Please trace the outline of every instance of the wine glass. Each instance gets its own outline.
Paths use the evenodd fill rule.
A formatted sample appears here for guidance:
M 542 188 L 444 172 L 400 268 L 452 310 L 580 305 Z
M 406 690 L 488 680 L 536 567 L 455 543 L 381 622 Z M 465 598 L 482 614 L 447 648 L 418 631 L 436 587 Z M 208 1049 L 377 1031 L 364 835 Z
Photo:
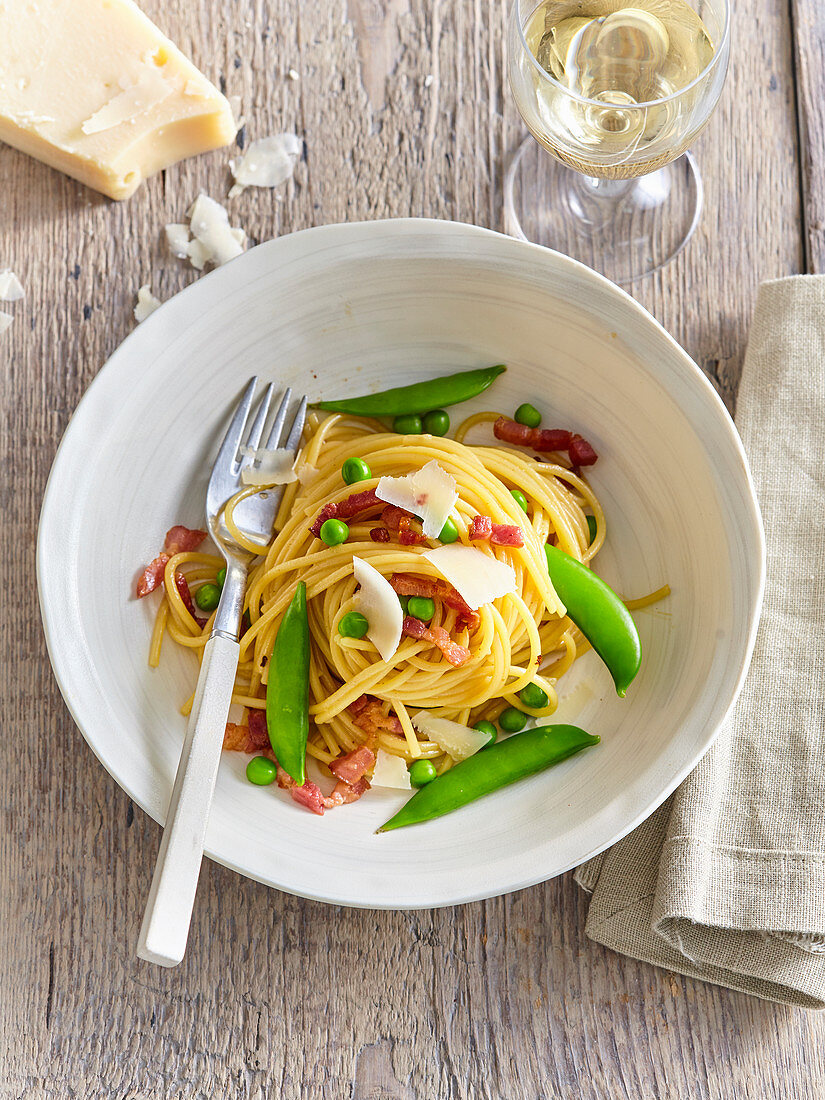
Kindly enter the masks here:
M 508 30 L 508 80 L 518 109 L 531 134 L 523 140 L 507 167 L 504 184 L 505 228 L 511 235 L 552 247 L 590 265 L 618 283 L 626 283 L 661 268 L 682 250 L 698 224 L 702 205 L 702 181 L 688 146 L 707 122 L 722 92 L 730 51 L 730 0 L 538 0 L 513 0 Z

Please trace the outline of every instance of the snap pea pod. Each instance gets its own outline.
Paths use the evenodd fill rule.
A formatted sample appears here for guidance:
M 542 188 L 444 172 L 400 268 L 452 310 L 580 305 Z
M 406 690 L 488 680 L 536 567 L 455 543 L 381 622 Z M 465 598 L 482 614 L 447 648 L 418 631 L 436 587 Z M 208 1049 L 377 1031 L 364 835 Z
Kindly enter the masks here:
M 301 581 L 282 619 L 276 636 L 270 661 L 266 698 L 266 717 L 269 736 L 273 751 L 282 768 L 301 786 L 305 783 L 305 759 L 309 725 L 308 710 L 310 639 L 306 600 L 306 584 Z
M 558 548 L 548 544 L 545 549 L 549 574 L 554 588 L 567 609 L 568 616 L 578 627 L 604 662 L 610 672 L 619 696 L 624 697 L 628 687 L 638 672 L 641 661 L 641 645 L 635 624 L 629 612 L 618 596 L 603 580 L 582 564 Z
M 506 368 L 503 364 L 490 367 L 466 371 L 439 377 L 422 382 L 357 397 L 315 402 L 313 407 L 326 411 L 369 417 L 392 417 L 404 415 L 422 414 L 466 401 L 482 393 Z
M 600 737 L 588 734 L 577 726 L 559 724 L 533 728 L 490 745 L 482 751 L 459 763 L 424 786 L 390 819 L 377 831 L 382 832 L 426 821 L 450 812 L 496 790 L 562 761 L 588 747 L 599 743 Z

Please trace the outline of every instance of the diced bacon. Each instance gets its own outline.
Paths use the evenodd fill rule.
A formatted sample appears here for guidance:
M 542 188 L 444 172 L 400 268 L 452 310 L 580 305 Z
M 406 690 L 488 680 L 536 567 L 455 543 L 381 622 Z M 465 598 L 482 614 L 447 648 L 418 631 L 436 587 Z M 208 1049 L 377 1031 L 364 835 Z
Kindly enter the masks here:
M 331 809 L 341 805 L 349 804 L 357 800 L 370 788 L 370 784 L 366 778 L 363 778 L 356 783 L 351 785 L 343 781 L 339 781 L 330 796 L 324 799 L 324 808 Z
M 413 529 L 412 524 L 413 517 L 403 509 L 394 505 L 386 505 L 381 514 L 381 518 L 388 528 L 398 533 L 400 545 L 413 545 L 422 544 L 428 541 L 424 536 Z
M 380 700 L 374 697 L 362 695 L 352 703 L 348 709 L 353 715 L 353 723 L 365 732 L 369 738 L 374 738 L 380 729 L 384 729 L 394 733 L 403 734 L 403 728 L 399 720 L 395 715 L 383 713 Z
M 513 525 L 495 524 L 488 516 L 478 515 L 472 519 L 468 532 L 471 541 L 489 541 L 495 545 L 522 547 L 524 543 L 523 533 L 520 527 Z
M 350 704 L 348 708 L 353 715 L 357 715 L 367 706 L 371 698 L 368 694 L 362 694 Z
M 444 604 L 457 612 L 457 620 L 459 624 L 464 624 L 471 630 L 477 626 L 480 620 L 477 612 L 471 609 L 464 599 L 453 587 L 443 580 L 396 573 L 391 576 L 390 583 L 398 595 L 437 598 Z
M 309 529 L 314 536 L 319 537 L 321 525 L 328 519 L 335 518 L 345 520 L 372 510 L 378 510 L 384 508 L 384 502 L 378 499 L 373 488 L 359 493 L 353 494 L 339 502 L 331 502 L 323 506 L 315 520 Z
M 471 541 L 475 541 L 482 540 L 487 541 L 491 538 L 493 527 L 492 521 L 489 517 L 482 515 L 476 515 L 471 522 L 468 531 L 468 536 Z
M 569 448 L 569 455 L 572 463 L 579 467 L 592 465 L 596 462 L 598 457 L 595 451 L 588 441 L 579 435 L 573 435 Z
M 380 543 L 386 543 L 391 541 L 390 532 L 384 527 L 378 527 L 370 529 L 370 537 L 373 542 Z
M 449 633 L 441 627 L 437 626 L 428 627 L 418 619 L 408 616 L 404 618 L 403 629 L 403 634 L 413 638 L 428 641 L 437 646 L 442 652 L 446 660 L 455 667 L 459 667 L 472 657 L 470 650 L 451 639 Z
M 203 627 L 205 620 L 199 619 L 197 615 L 187 580 L 182 573 L 177 572 L 174 577 L 176 586 L 183 602 L 187 610 L 195 621 Z
M 252 746 L 248 751 L 252 751 L 271 747 L 270 744 L 265 712 L 260 709 L 250 708 L 248 714 L 248 719 L 249 741 Z
M 572 434 L 569 430 L 532 428 L 504 417 L 499 417 L 494 423 L 494 433 L 496 437 L 504 441 L 521 446 L 526 446 L 539 452 L 545 452 L 567 450 L 571 440 Z
M 181 525 L 177 525 L 170 528 L 166 535 L 164 549 L 170 556 L 178 553 L 195 551 L 200 546 L 207 536 L 207 532 L 199 529 L 190 529 Z
M 364 744 L 332 761 L 329 766 L 331 772 L 339 779 L 351 785 L 355 784 L 363 778 L 366 772 L 374 766 L 376 757 L 371 748 Z
M 325 799 L 319 787 L 310 780 L 306 780 L 303 786 L 294 785 L 289 788 L 290 795 L 297 802 L 316 814 L 323 815 L 325 807 Z
M 494 433 L 496 437 L 512 444 L 529 447 L 538 452 L 568 451 L 571 463 L 577 467 L 593 465 L 598 457 L 592 446 L 581 436 L 562 429 L 549 429 L 531 428 L 504 417 L 499 417 L 494 424 Z
M 248 727 L 244 725 L 226 722 L 223 744 L 223 749 L 230 751 L 247 751 L 245 747 L 248 741 L 249 731 Z
M 141 598 L 147 595 L 156 589 L 163 581 L 164 570 L 166 565 L 169 560 L 169 554 L 162 553 L 146 567 L 137 584 L 137 597 Z

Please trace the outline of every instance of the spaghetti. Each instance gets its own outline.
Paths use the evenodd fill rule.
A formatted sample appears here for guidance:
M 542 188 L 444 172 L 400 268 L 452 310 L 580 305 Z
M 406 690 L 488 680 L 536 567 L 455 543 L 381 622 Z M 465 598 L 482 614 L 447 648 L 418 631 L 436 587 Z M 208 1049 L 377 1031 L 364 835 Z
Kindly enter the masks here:
M 250 573 L 245 609 L 247 615 L 233 700 L 253 712 L 265 709 L 267 669 L 279 623 L 299 581 L 305 581 L 311 642 L 308 754 L 326 766 L 366 742 L 408 761 L 431 759 L 440 773 L 454 763 L 437 743 L 416 731 L 414 717 L 422 708 L 465 726 L 497 719 L 504 709 L 514 706 L 536 719 L 552 714 L 557 704 L 556 683 L 588 645 L 564 611 L 548 576 L 544 547 L 550 540 L 577 560 L 588 563 L 604 543 L 604 511 L 586 480 L 553 455 L 545 462 L 507 445 L 484 446 L 462 443 L 469 429 L 495 415 L 475 416 L 458 427 L 455 439 L 394 434 L 378 422 L 345 415 L 310 415 L 296 466 L 299 480 L 286 486 L 269 547 Z M 389 539 L 374 541 L 377 512 L 348 518 L 349 536 L 342 545 L 326 546 L 309 529 L 326 506 L 344 501 L 355 491 L 375 489 L 381 476 L 400 477 L 415 472 L 433 459 L 454 480 L 458 498 L 451 515 L 460 541 L 509 564 L 515 572 L 515 591 L 480 606 L 473 616 L 462 616 L 460 601 L 446 599 L 443 577 L 424 555 L 440 541 L 421 537 L 406 546 L 391 533 Z M 342 637 L 338 623 L 357 607 L 353 557 L 364 559 L 386 578 L 416 577 L 433 596 L 435 611 L 428 631 L 441 631 L 470 654 L 457 668 L 428 637 L 403 637 L 391 661 L 383 661 L 368 638 Z M 222 560 L 191 550 L 172 555 L 163 566 L 163 595 L 151 641 L 150 664 L 157 665 L 164 635 L 199 654 L 209 637 L 212 619 L 197 621 L 175 576 L 183 572 L 193 589 L 214 581 Z M 522 546 L 470 540 L 478 517 L 522 530 Z M 242 499 L 260 488 L 249 486 L 228 503 L 224 517 L 228 529 L 241 546 L 258 553 L 235 522 L 234 513 Z M 354 486 L 342 482 L 341 465 L 351 456 L 364 461 L 373 477 Z M 530 684 L 537 684 L 548 697 L 542 708 L 527 707 L 517 694 Z M 526 514 L 510 490 L 519 490 L 529 501 Z M 596 535 L 591 541 L 587 513 L 595 517 Z

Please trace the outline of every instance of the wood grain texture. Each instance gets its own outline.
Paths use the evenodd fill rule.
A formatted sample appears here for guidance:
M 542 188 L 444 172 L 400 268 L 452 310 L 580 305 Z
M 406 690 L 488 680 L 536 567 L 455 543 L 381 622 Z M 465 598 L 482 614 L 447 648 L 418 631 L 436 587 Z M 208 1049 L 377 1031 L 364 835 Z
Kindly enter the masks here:
M 807 269 L 809 273 L 825 272 L 825 99 L 823 95 L 823 74 L 825 70 L 825 8 L 815 0 L 791 0 L 795 54 L 795 83 L 798 105 L 798 122 L 800 138 L 802 191 L 805 210 L 805 238 Z
M 0 1097 L 351 1098 L 355 1100 L 482 1100 L 558 1098 L 661 1100 L 820 1097 L 825 1087 L 825 1020 L 673 975 L 607 952 L 583 938 L 585 900 L 568 876 L 505 898 L 441 911 L 393 914 L 341 910 L 281 895 L 208 862 L 204 864 L 187 959 L 170 973 L 136 961 L 133 950 L 160 833 L 104 773 L 74 726 L 51 677 L 38 619 L 33 581 L 37 517 L 48 470 L 71 412 L 106 358 L 131 329 L 135 290 L 145 281 L 164 299 L 198 276 L 168 255 L 160 239 L 164 223 L 179 220 L 199 189 L 221 198 L 229 188 L 226 151 L 189 161 L 152 180 L 128 204 L 114 205 L 12 150 L 0 148 L 0 265 L 17 269 L 29 291 L 0 347 L 0 411 L 2 418 L 0 644 L 2 648 L 0 837 Z M 282 195 L 250 190 L 229 206 L 256 241 L 318 223 L 413 214 L 500 225 L 502 160 L 522 132 L 502 79 L 504 4 L 496 0 L 210 0 L 144 0 L 144 9 L 230 93 L 242 96 L 247 139 L 291 128 L 306 138 L 307 155 Z M 758 281 L 804 270 L 806 250 L 821 271 L 822 27 L 814 0 L 795 0 L 795 22 L 780 0 L 742 0 L 737 4 L 733 64 L 723 101 L 698 147 L 708 203 L 700 232 L 676 263 L 633 291 L 714 378 L 732 406 Z M 792 39 L 795 26 L 805 146 L 800 162 Z M 800 163 L 809 174 L 801 208 Z

